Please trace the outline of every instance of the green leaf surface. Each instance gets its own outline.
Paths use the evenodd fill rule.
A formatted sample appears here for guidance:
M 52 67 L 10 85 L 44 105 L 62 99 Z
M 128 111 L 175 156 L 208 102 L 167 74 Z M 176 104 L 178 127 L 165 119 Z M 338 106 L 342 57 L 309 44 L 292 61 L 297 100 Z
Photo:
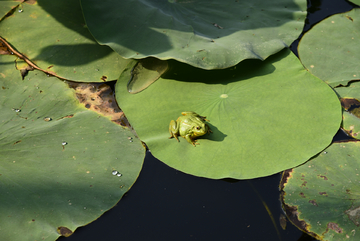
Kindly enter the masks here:
M 334 240 L 338 241 L 343 240 L 359 240 L 360 235 L 359 223 L 360 225 L 359 212 L 360 208 L 359 183 L 359 171 L 360 142 L 350 142 L 346 143 L 334 143 L 323 152 L 313 159 L 305 164 L 292 170 L 287 178 L 287 182 L 283 188 L 284 194 L 283 200 L 286 205 L 288 210 L 291 210 L 291 215 L 296 215 L 298 226 L 300 228 L 321 240 L 329 241 Z
M 49 1 L 43 0 L 39 0 L 34 5 L 22 4 L 22 12 L 15 11 L 11 16 L 6 18 L 0 22 L 0 34 L 4 38 L 21 53 L 26 56 L 43 70 L 51 71 L 63 78 L 75 81 L 92 82 L 100 82 L 117 79 L 129 61 L 122 58 L 108 47 L 98 45 L 86 27 L 83 18 L 80 5 L 78 1 L 68 0 L 55 0 Z
M 342 127 L 347 133 L 349 135 L 359 140 L 360 128 L 360 82 L 352 82 L 346 87 L 341 87 L 335 88 L 335 90 L 341 98 L 341 102 L 344 109 L 343 114 L 343 118 Z
M 0 20 L 12 9 L 18 5 L 20 4 L 19 1 L 6 0 L 2 0 L 1 2 L 0 0 Z
M 126 87 L 128 79 L 125 75 L 116 83 L 116 95 L 119 104 L 142 141 L 146 143 L 155 157 L 174 168 L 190 174 L 216 179 L 228 177 L 240 179 L 254 178 L 269 175 L 303 163 L 331 143 L 332 138 L 339 128 L 341 120 L 341 107 L 337 96 L 327 84 L 307 72 L 296 57 L 287 49 L 264 61 L 256 60 L 247 60 L 232 68 L 224 70 L 202 70 L 183 64 L 168 77 L 159 79 L 144 91 L 134 95 L 128 93 Z M 168 131 L 170 121 L 178 118 L 183 111 L 193 111 L 202 116 L 206 116 L 213 133 L 202 136 L 199 140 L 200 146 L 194 147 L 181 137 L 179 143 L 174 139 L 167 139 L 171 136 Z
M 355 80 L 360 78 L 360 70 L 359 66 L 360 58 L 360 47 L 359 43 L 360 35 L 360 10 L 356 8 L 348 12 L 334 15 L 320 22 L 304 35 L 299 44 L 298 50 L 300 59 L 308 71 L 324 81 L 334 87 L 340 85 L 345 86 L 351 80 Z
M 288 0 L 266 1 L 261 0 L 239 1 L 228 0 L 224 1 L 209 0 L 195 1 L 173 0 L 166 1 L 146 0 L 123 1 L 111 0 L 101 2 L 94 0 L 82 0 L 81 3 L 87 25 L 92 33 L 99 43 L 109 46 L 125 58 L 133 58 L 138 59 L 152 56 L 163 60 L 174 59 L 204 69 L 221 69 L 233 66 L 245 59 L 264 59 L 290 45 L 301 33 L 306 15 L 306 0 Z
M 32 70 L 23 82 L 19 73 L 13 66 L 14 56 L 0 56 L 0 113 L 0 214 L 0 240 L 12 240 L 18 236 L 22 240 L 55 240 L 59 235 L 57 231 L 62 226 L 72 231 L 94 220 L 116 204 L 123 195 L 134 183 L 142 167 L 145 151 L 140 141 L 128 130 L 95 113 L 81 106 L 75 96 L 74 90 L 69 88 L 66 83 L 53 77 L 47 77 L 44 73 Z M 122 173 L 121 177 L 112 174 L 113 170 Z M 128 141 L 131 136 L 133 141 Z
M 360 5 L 360 0 L 349 0 L 349 2 L 351 2 L 355 4 Z

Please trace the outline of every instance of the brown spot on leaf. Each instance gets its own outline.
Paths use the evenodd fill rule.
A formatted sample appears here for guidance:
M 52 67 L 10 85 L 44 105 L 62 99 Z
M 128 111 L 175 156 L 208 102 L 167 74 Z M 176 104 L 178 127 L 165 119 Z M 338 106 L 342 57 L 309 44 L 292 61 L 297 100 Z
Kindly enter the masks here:
M 301 187 L 305 187 L 307 182 L 308 181 L 304 181 L 301 185 Z
M 345 17 L 348 19 L 353 22 L 353 20 L 350 16 L 346 15 Z
M 130 127 L 130 125 L 127 120 L 120 108 L 119 108 L 115 99 L 115 95 L 113 90 L 111 87 L 112 82 L 102 83 L 81 83 L 69 82 L 70 87 L 74 88 L 78 99 L 86 108 L 96 112 L 105 116 L 110 116 L 112 121 L 120 125 Z
M 70 114 L 72 115 L 69 115 L 62 117 L 56 120 L 60 120 L 66 118 L 71 118 L 75 115 L 74 114 Z
M 343 229 L 339 227 L 340 226 L 336 223 L 330 222 L 327 224 L 327 230 L 331 229 L 335 231 L 337 233 L 343 233 Z
M 360 104 L 359 100 L 358 100 L 354 98 L 341 98 L 341 104 L 344 109 L 354 115 L 360 118 Z
M 303 198 L 305 198 L 306 197 L 304 193 L 302 192 L 301 191 L 299 195 Z
M 315 199 L 313 200 L 309 200 L 309 203 L 313 204 L 314 206 L 318 206 L 316 200 Z
M 17 141 L 16 141 L 13 145 L 17 144 L 21 142 L 21 140 Z
M 106 80 L 107 82 L 107 76 L 103 76 L 102 75 L 101 80 L 105 82 Z
M 20 71 L 21 77 L 22 75 L 22 79 L 23 81 L 26 76 L 27 76 L 28 72 L 33 70 L 35 69 L 31 66 L 29 65 L 26 66 L 19 69 Z
M 328 178 L 327 177 L 322 175 L 318 175 L 319 177 L 325 179 L 323 180 L 328 180 Z
M 54 65 L 50 65 L 47 69 L 51 69 L 53 66 Z
M 68 237 L 73 233 L 70 229 L 66 227 L 61 226 L 57 228 L 57 231 L 61 236 Z
M 319 192 L 320 195 L 328 196 L 329 195 L 325 192 Z

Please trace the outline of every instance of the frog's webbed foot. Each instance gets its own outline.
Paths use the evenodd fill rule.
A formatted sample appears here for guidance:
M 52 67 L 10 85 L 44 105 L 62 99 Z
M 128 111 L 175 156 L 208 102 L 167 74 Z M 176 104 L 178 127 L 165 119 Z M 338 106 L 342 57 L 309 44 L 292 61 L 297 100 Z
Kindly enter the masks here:
M 189 136 L 191 135 L 186 135 L 184 138 L 191 144 L 196 147 L 196 145 L 199 145 L 199 142 L 198 144 L 196 139 L 193 139 Z
M 200 143 L 197 143 L 195 139 L 191 144 L 195 147 L 197 146 L 195 145 L 200 145 Z

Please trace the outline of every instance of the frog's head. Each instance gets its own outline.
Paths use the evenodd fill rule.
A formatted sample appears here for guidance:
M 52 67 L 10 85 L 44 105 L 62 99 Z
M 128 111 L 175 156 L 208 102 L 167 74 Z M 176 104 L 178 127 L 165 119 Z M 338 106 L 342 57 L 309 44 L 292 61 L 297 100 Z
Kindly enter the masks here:
M 202 125 L 198 125 L 194 126 L 193 131 L 193 136 L 200 136 L 205 135 L 208 131 L 208 127 L 204 122 Z

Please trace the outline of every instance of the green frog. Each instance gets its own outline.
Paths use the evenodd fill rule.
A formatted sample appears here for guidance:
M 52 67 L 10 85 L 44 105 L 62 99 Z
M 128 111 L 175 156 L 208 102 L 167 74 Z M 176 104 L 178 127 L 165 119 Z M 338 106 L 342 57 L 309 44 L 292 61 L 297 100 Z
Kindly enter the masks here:
M 169 127 L 169 132 L 171 136 L 168 138 L 170 139 L 174 137 L 179 142 L 178 136 L 182 136 L 184 138 L 191 144 L 196 147 L 196 143 L 197 145 L 195 138 L 202 136 L 208 133 L 212 132 L 209 127 L 205 122 L 206 121 L 210 122 L 204 116 L 200 116 L 200 115 L 194 112 L 184 112 L 180 113 L 184 116 L 180 116 L 176 121 L 172 120 L 171 121 Z

